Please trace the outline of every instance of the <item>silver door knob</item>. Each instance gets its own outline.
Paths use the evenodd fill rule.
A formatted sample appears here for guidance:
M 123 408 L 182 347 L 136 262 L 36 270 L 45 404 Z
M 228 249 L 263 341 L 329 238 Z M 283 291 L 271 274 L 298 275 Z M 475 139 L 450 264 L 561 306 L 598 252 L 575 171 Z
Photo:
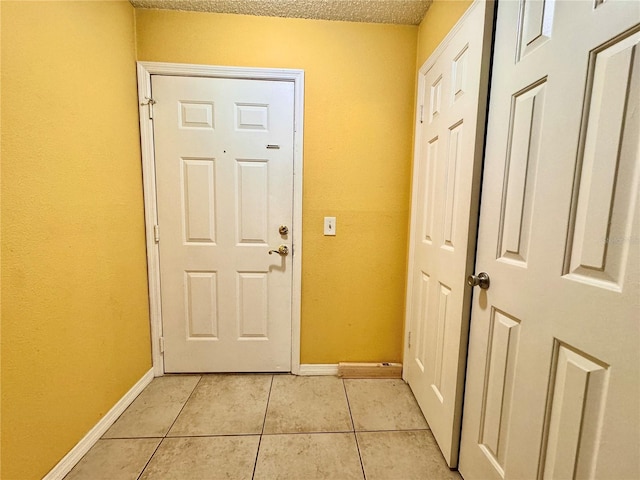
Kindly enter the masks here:
M 472 287 L 478 286 L 482 289 L 488 289 L 490 285 L 490 280 L 489 275 L 485 272 L 481 272 L 477 275 L 469 275 L 467 278 L 467 284 Z
M 289 252 L 289 248 L 285 245 L 281 245 L 275 250 L 271 250 L 268 252 L 271 256 L 272 253 L 276 253 L 282 256 L 287 256 Z

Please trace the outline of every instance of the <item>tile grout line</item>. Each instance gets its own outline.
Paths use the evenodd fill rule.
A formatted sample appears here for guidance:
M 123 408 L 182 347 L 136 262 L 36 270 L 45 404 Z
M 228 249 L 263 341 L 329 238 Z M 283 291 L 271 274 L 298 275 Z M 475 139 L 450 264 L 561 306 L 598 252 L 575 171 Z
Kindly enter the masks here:
M 167 437 L 169 433 L 175 424 L 189 401 L 192 397 L 194 393 L 197 389 L 202 381 L 204 375 L 200 375 L 200 378 L 196 384 L 181 408 L 180 411 L 171 424 L 164 436 L 163 439 Z
M 357 449 L 364 480 L 366 480 L 366 475 L 363 462 L 356 431 L 352 413 L 350 405 L 349 398 L 344 379 L 342 379 L 343 387 L 346 399 L 350 417 L 353 429 L 353 433 Z
M 198 381 L 182 406 L 179 412 L 176 416 L 174 420 L 169 427 L 166 432 L 162 437 L 158 445 L 144 466 L 137 478 L 139 480 L 142 476 L 144 472 L 162 444 L 166 439 L 168 434 L 182 412 L 195 391 L 198 387 L 202 380 L 203 376 L 201 374 Z
M 144 466 L 141 470 L 139 475 L 135 478 L 138 480 L 141 478 L 144 472 L 151 461 L 157 452 L 166 437 L 164 437 L 160 439 L 160 441 L 147 461 Z
M 271 393 L 273 385 L 274 376 L 272 373 L 271 378 L 270 386 L 267 398 L 262 428 L 260 433 L 257 451 L 252 474 L 252 480 L 255 476 L 258 460 L 259 453 L 262 439 L 264 432 L 267 416 L 270 398 Z
M 392 429 L 381 429 L 365 430 L 367 429 L 361 430 L 356 430 L 357 433 L 391 433 L 414 432 L 430 432 L 430 429 L 426 428 L 420 429 L 422 428 L 396 428 Z
M 348 430 L 329 430 L 307 431 L 285 431 L 270 433 L 265 433 L 261 435 L 271 437 L 287 435 L 291 436 L 296 435 L 312 435 L 335 434 L 339 434 L 352 433 L 355 431 L 352 429 Z

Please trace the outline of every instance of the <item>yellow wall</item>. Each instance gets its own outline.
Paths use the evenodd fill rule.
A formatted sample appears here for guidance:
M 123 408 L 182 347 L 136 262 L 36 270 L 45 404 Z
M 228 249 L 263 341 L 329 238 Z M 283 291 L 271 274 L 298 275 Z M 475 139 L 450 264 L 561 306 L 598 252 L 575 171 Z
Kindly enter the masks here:
M 30 2 L 2 1 L 1 31 L 2 159 L 2 479 L 40 479 L 77 443 L 150 367 L 150 352 L 141 173 L 136 101 L 134 14 L 130 3 L 107 1 L 77 2 L 62 1 Z
M 445 37 L 474 0 L 434 0 L 420 25 L 418 36 L 417 53 L 417 68 L 418 70 Z
M 1 479 L 39 479 L 64 456 L 150 367 L 150 358 L 143 215 L 135 82 L 136 37 L 133 8 L 125 1 L 75 1 L 17 2 L 1 0 L 1 21 L 2 232 L 1 241 Z M 302 326 L 302 363 L 331 363 L 342 361 L 401 360 L 403 312 L 416 58 L 419 67 L 471 2 L 436 0 L 419 29 L 415 27 L 145 10 L 136 10 L 138 60 L 304 69 L 306 73 L 305 119 L 304 244 Z M 322 236 L 322 216 L 337 216 L 338 237 Z
M 223 65 L 305 69 L 305 101 L 302 316 L 301 363 L 335 363 L 341 361 L 399 361 L 401 357 L 405 283 L 406 234 L 408 220 L 417 27 L 368 24 L 136 9 L 139 60 Z M 323 237 L 323 216 L 337 216 L 337 237 Z

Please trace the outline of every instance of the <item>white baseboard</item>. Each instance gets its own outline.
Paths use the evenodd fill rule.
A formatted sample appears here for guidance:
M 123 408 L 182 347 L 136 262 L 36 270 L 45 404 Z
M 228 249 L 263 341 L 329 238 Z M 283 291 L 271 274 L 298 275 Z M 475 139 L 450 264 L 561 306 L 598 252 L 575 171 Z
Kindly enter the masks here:
M 301 364 L 299 370 L 298 375 L 303 376 L 313 376 L 330 375 L 337 376 L 338 372 L 338 364 Z
M 111 426 L 142 391 L 154 378 L 154 373 L 153 368 L 146 372 L 143 376 L 107 413 L 69 452 L 42 480 L 62 480 Z

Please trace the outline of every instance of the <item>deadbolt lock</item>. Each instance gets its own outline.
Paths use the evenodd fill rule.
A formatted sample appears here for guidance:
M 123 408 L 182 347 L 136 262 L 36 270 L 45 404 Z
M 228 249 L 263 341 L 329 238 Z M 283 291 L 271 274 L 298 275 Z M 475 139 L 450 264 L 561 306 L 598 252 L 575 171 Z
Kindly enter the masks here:
M 287 226 L 285 225 L 281 225 L 279 228 L 279 233 L 282 235 L 287 235 L 289 232 L 289 230 Z

